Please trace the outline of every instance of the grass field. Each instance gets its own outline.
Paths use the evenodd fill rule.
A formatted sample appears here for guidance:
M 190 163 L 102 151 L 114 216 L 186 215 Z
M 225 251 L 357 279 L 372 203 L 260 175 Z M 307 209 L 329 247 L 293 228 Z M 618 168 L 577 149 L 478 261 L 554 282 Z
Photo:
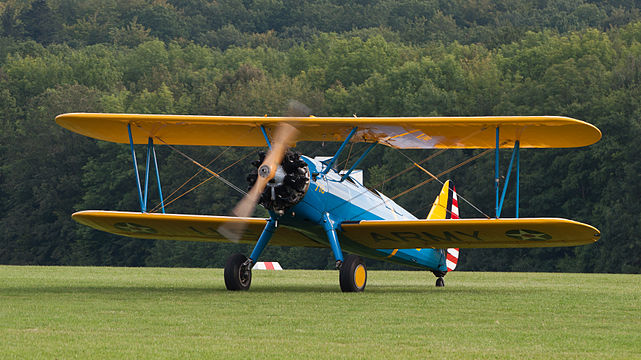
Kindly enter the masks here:
M 251 291 L 239 293 L 225 291 L 221 269 L 111 268 L 83 267 L 24 267 L 0 266 L 0 358 L 40 359 L 101 358 L 158 359 L 162 358 L 279 359 L 319 358 L 484 359 L 562 358 L 569 359 L 641 358 L 641 276 L 531 273 L 488 273 L 454 272 L 446 276 L 446 288 L 435 288 L 432 273 L 370 271 L 366 293 L 341 294 L 338 285 L 338 273 L 334 271 L 255 271 Z

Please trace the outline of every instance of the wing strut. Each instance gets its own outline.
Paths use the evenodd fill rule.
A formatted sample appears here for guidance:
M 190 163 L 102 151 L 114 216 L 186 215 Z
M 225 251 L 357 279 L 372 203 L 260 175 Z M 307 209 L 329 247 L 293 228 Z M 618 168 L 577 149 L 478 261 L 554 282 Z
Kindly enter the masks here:
M 519 152 L 520 141 L 515 142 L 516 154 L 516 192 L 515 213 L 515 217 L 519 219 L 519 211 L 520 189 L 520 150 Z
M 152 155 L 155 169 L 162 213 L 165 213 L 164 203 L 156 155 L 152 136 L 148 138 L 146 162 L 144 196 L 143 195 L 136 157 L 130 123 L 127 126 L 134 169 L 136 182 L 142 214 L 143 213 L 147 212 L 147 205 L 149 181 L 149 176 L 151 159 Z
M 263 135 L 265 139 L 267 145 L 270 150 L 271 150 L 271 144 L 269 140 L 269 138 L 263 125 L 261 125 L 260 128 Z
M 520 141 L 516 139 L 504 183 L 502 192 L 500 192 L 499 163 L 499 126 L 496 129 L 495 169 L 495 189 L 496 193 L 495 206 L 496 219 L 500 218 L 501 213 L 511 174 L 515 158 L 516 158 L 516 188 L 515 217 L 519 218 L 519 204 L 520 194 L 519 190 L 520 182 L 520 157 L 519 153 L 520 147 Z
M 327 174 L 340 154 L 343 150 L 345 146 L 351 139 L 354 135 L 356 133 L 357 127 L 354 127 L 346 138 L 341 145 L 336 153 L 330 160 L 326 165 L 326 167 L 322 172 L 323 175 Z
M 500 136 L 500 129 L 497 125 L 496 130 L 496 136 L 495 159 L 495 214 L 496 218 L 499 218 L 500 214 L 499 203 L 500 179 L 499 170 L 499 153 L 500 145 L 499 140 Z
M 341 182 L 347 178 L 351 173 L 360 163 L 367 155 L 367 154 L 379 143 L 375 142 L 366 149 L 365 151 L 346 173 L 342 176 L 341 181 L 340 179 Z
M 516 173 L 516 218 L 518 218 L 518 211 L 519 203 L 518 205 L 519 193 L 519 141 L 517 140 L 514 147 L 509 165 L 507 172 L 506 178 L 501 196 L 497 214 L 497 218 L 499 218 L 501 213 L 506 193 L 510 178 L 510 175 L 512 171 L 512 167 L 516 156 L 517 161 L 515 162 L 517 163 L 516 168 L 517 168 Z

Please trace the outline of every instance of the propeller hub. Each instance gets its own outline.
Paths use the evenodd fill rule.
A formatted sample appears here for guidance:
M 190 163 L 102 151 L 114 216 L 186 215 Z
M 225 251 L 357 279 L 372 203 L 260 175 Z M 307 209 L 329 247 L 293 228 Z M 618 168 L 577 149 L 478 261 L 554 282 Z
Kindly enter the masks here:
M 262 177 L 263 178 L 268 178 L 271 172 L 271 169 L 269 165 L 265 164 L 262 164 L 258 169 L 258 175 Z

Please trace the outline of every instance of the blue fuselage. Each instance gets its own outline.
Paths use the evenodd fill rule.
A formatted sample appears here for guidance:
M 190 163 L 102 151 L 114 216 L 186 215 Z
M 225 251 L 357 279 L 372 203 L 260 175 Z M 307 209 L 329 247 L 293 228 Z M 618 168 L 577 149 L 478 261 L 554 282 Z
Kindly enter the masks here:
M 372 249 L 361 245 L 349 238 L 340 228 L 340 223 L 364 220 L 413 220 L 417 218 L 380 192 L 372 192 L 356 180 L 350 177 L 341 181 L 342 176 L 332 169 L 323 174 L 326 165 L 319 161 L 302 155 L 303 160 L 307 163 L 310 174 L 310 182 L 304 198 L 297 204 L 286 212 L 280 219 L 280 223 L 285 226 L 295 227 L 302 230 L 316 241 L 320 243 L 329 245 L 329 241 L 323 230 L 323 221 L 328 216 L 334 224 L 342 249 L 348 252 L 371 258 L 437 271 L 446 271 L 445 259 L 441 250 L 435 249 Z M 310 225 L 301 228 L 301 223 Z

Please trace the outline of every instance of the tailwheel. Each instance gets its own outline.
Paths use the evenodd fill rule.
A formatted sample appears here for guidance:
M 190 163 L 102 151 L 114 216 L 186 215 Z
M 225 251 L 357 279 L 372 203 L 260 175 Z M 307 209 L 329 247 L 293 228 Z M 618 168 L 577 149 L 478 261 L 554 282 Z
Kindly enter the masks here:
M 252 277 L 251 272 L 251 263 L 246 256 L 239 254 L 234 254 L 228 258 L 224 271 L 224 276 L 226 288 L 231 291 L 242 290 L 248 290 L 250 286 Z
M 359 256 L 353 255 L 347 255 L 345 258 L 340 268 L 340 272 L 339 277 L 341 290 L 344 292 L 362 292 L 365 287 L 367 279 L 367 272 L 366 265 Z
M 437 278 L 436 283 L 436 287 L 444 287 L 445 285 L 445 283 L 443 277 L 448 273 L 445 271 L 432 271 L 433 273 Z

